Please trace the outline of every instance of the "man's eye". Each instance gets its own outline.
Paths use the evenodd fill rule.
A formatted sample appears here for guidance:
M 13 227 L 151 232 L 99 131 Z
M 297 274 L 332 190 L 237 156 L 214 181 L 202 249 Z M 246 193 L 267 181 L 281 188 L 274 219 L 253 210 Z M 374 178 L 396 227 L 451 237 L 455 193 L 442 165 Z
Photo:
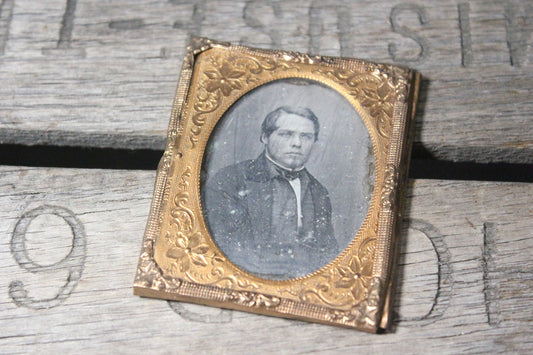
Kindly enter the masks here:
M 291 136 L 291 132 L 283 131 L 279 131 L 278 134 L 279 135 L 283 137 L 289 137 Z
M 314 139 L 314 135 L 312 134 L 303 134 L 299 137 L 301 137 L 301 139 L 309 141 L 309 140 L 313 140 Z

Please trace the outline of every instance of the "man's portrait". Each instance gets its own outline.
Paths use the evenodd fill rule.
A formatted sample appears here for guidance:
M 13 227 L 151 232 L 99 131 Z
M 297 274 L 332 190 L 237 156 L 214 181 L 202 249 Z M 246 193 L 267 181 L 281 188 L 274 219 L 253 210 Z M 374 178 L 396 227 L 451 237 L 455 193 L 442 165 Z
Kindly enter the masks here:
M 204 216 L 215 243 L 231 262 L 251 273 L 265 278 L 282 280 L 303 276 L 317 270 L 331 261 L 346 247 L 357 232 L 366 214 L 372 189 L 373 169 L 370 141 L 363 122 L 349 102 L 333 90 L 308 80 L 281 80 L 254 90 L 239 100 L 222 118 L 210 140 L 203 167 L 205 174 L 201 187 Z M 346 121 L 343 126 L 337 127 L 338 121 Z M 352 168 L 355 158 L 357 166 Z M 335 193 L 330 195 L 330 187 Z

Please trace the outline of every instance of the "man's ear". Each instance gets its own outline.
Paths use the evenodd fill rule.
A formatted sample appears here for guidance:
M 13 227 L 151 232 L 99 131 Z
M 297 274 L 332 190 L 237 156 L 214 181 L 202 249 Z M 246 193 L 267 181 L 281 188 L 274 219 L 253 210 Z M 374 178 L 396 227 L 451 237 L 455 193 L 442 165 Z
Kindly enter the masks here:
M 262 133 L 260 137 L 260 142 L 264 144 L 268 144 L 267 143 L 268 138 L 265 133 Z

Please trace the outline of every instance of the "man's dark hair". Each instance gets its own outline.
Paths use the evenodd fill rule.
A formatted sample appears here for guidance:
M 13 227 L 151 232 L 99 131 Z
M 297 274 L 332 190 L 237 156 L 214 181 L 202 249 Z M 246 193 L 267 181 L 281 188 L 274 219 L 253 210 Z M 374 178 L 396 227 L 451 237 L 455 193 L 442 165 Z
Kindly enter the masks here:
M 282 106 L 266 115 L 261 127 L 262 131 L 261 137 L 265 136 L 268 137 L 278 128 L 276 124 L 278 119 L 283 112 L 300 116 L 309 119 L 313 123 L 314 127 L 315 137 L 315 142 L 318 138 L 319 130 L 319 123 L 318 119 L 314 113 L 310 109 L 306 108 L 285 106 Z

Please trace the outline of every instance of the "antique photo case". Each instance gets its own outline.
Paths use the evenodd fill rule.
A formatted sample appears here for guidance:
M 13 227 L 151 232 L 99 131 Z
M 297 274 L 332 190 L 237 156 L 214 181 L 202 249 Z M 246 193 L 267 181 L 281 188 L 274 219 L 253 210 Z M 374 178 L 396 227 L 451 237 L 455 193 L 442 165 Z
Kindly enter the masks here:
M 173 108 L 166 149 L 158 169 L 154 195 L 134 285 L 134 293 L 141 296 L 177 300 L 355 328 L 371 332 L 387 327 L 389 321 L 398 225 L 407 170 L 419 75 L 406 69 L 354 59 L 313 56 L 291 52 L 256 49 L 198 38 L 192 41 L 185 58 Z

